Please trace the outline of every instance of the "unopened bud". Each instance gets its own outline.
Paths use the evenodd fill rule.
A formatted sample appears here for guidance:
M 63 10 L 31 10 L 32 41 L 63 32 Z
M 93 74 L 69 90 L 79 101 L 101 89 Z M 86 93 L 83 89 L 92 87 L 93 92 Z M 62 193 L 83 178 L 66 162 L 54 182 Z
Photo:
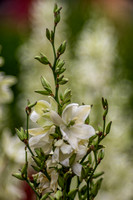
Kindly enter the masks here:
M 48 65 L 46 64 L 50 64 L 50 63 L 47 58 L 46 56 L 41 53 L 40 52 L 40 56 L 35 56 L 35 59 L 39 61 L 43 64 Z

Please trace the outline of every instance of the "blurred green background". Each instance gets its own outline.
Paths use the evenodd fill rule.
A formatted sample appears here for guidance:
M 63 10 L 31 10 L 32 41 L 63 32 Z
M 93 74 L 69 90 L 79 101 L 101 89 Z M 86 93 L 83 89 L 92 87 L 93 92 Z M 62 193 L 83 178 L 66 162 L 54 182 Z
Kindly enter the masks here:
M 63 18 L 60 26 L 57 41 L 66 39 L 68 44 L 68 48 L 65 59 L 68 66 L 67 75 L 70 79 L 69 86 L 72 87 L 73 97 L 73 101 L 89 103 L 94 105 L 94 109 L 91 122 L 94 126 L 101 122 L 99 118 L 101 109 L 100 105 L 101 97 L 105 94 L 112 108 L 115 112 L 111 112 L 111 116 L 114 120 L 114 128 L 111 138 L 104 142 L 107 147 L 107 155 L 103 167 L 106 173 L 104 182 L 100 195 L 95 199 L 122 200 L 133 200 L 133 195 L 131 189 L 133 185 L 133 172 L 132 168 L 133 162 L 132 156 L 133 150 L 132 116 L 133 110 L 133 23 L 133 2 L 128 0 L 67 0 L 62 1 L 56 1 L 63 6 L 62 17 Z M 15 135 L 15 129 L 25 125 L 25 118 L 24 109 L 28 98 L 33 101 L 41 97 L 34 94 L 34 90 L 41 86 L 39 78 L 43 70 L 39 64 L 34 61 L 34 56 L 39 53 L 39 50 L 44 50 L 44 54 L 50 54 L 50 50 L 47 49 L 48 45 L 44 41 L 44 48 L 42 41 L 45 40 L 45 28 L 50 26 L 52 19 L 52 10 L 55 1 L 49 0 L 27 0 L 23 1 L 17 0 L 0 0 L 0 43 L 2 47 L 1 56 L 4 57 L 5 63 L 0 69 L 7 75 L 11 75 L 17 77 L 17 83 L 11 87 L 14 95 L 14 100 L 7 104 L 2 104 L 6 109 L 6 117 L 2 119 L 0 127 L 1 143 L 3 132 L 7 126 L 10 131 L 11 135 Z M 1 200 L 8 199 L 6 187 L 1 184 L 0 197 Z M 12 199 L 30 200 L 26 190 L 24 195 L 16 195 L 12 194 Z M 96 90 L 90 78 L 86 80 L 85 77 L 81 78 L 82 74 L 80 72 L 84 70 L 88 77 L 93 77 L 94 82 L 99 91 Z M 104 80 L 101 84 L 99 76 L 102 75 Z M 3 159 L 7 158 L 9 153 L 4 153 Z M 117 163 L 116 167 L 110 166 L 113 162 Z M 81 68 L 85 65 L 89 68 Z M 20 164 L 15 165 L 16 159 L 13 166 L 17 166 Z M 7 173 L 11 174 L 9 168 Z M 88 49 L 88 53 L 83 51 Z M 90 69 L 94 64 L 94 69 Z M 49 72 L 44 72 L 48 76 Z M 89 42 L 87 48 L 87 40 Z M 89 48 L 93 48 L 92 52 Z

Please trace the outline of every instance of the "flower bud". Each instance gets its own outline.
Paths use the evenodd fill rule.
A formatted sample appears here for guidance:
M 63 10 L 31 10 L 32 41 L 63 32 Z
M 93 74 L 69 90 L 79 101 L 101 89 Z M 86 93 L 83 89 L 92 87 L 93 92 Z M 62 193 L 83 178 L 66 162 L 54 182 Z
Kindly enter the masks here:
M 27 139 L 26 135 L 27 135 L 22 127 L 20 131 L 17 129 L 16 130 L 17 135 L 22 142 L 24 142 L 25 139 Z
M 92 192 L 93 197 L 95 197 L 97 194 L 101 186 L 101 185 L 103 178 L 100 178 L 94 185 L 91 192 Z
M 20 173 L 15 173 L 11 175 L 20 180 L 24 180 L 24 179 Z
M 104 149 L 101 149 L 98 155 L 98 160 L 100 160 L 101 161 L 104 157 Z
M 51 87 L 49 83 L 45 78 L 41 76 L 41 81 L 42 85 L 44 88 L 46 90 L 50 93 L 52 93 L 52 91 Z
M 62 80 L 58 82 L 60 85 L 63 85 L 67 83 L 68 81 L 68 79 L 67 78 L 63 78 Z
M 39 61 L 43 64 L 48 65 L 46 64 L 50 64 L 50 63 L 47 58 L 46 56 L 41 53 L 40 52 L 40 56 L 35 56 L 35 59 Z
M 48 28 L 46 28 L 46 36 L 49 41 L 51 39 L 50 32 Z
M 110 131 L 112 123 L 112 121 L 110 121 L 107 126 L 106 129 L 106 133 L 107 135 Z
M 64 93 L 64 98 L 63 96 L 64 103 L 65 103 L 69 101 L 70 101 L 72 95 L 71 91 L 72 90 L 67 88 Z
M 25 163 L 21 171 L 22 176 L 23 175 L 26 175 L 27 173 L 27 171 L 28 163 Z
M 33 159 L 38 166 L 41 166 L 41 161 L 38 157 L 34 156 L 32 156 Z
M 65 52 L 66 46 L 66 41 L 64 41 L 60 46 L 57 51 L 57 54 L 61 55 L 62 54 Z

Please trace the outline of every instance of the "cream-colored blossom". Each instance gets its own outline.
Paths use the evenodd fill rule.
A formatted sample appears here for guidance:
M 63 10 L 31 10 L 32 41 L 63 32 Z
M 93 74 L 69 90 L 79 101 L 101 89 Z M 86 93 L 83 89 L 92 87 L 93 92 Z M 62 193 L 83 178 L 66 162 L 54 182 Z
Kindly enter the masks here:
M 74 103 L 67 105 L 66 107 L 63 111 L 62 115 L 62 119 L 56 112 L 52 111 L 51 112 L 51 117 L 53 121 L 54 124 L 60 127 L 61 132 L 64 140 L 65 140 L 71 145 L 73 149 L 78 149 L 78 142 L 82 140 L 87 140 L 96 133 L 93 127 L 84 123 L 90 112 L 91 107 L 89 105 L 85 105 L 79 106 L 78 104 Z
M 70 167 L 69 160 L 72 155 L 76 153 L 76 156 L 74 162 L 71 167 L 72 167 L 73 172 L 78 176 L 82 175 L 81 174 L 82 166 L 79 162 L 83 157 L 86 154 L 87 150 L 87 146 L 88 142 L 84 141 L 84 140 L 79 142 L 78 145 L 78 150 L 73 149 L 72 146 L 66 143 L 61 139 L 59 140 L 55 143 L 55 147 L 56 147 L 53 153 L 52 158 L 52 162 L 55 163 L 60 163 L 66 167 Z
M 50 111 L 53 110 L 56 112 L 57 112 L 58 106 L 56 102 L 53 98 L 49 96 L 50 103 L 46 102 L 48 101 L 40 100 L 38 101 L 34 108 L 34 110 L 31 114 L 30 119 L 34 122 L 36 122 L 39 126 L 43 127 L 43 133 L 48 131 L 53 125 L 53 121 L 51 119 L 50 115 Z M 32 134 L 30 131 L 30 133 L 33 135 L 35 135 L 35 133 Z M 40 134 L 42 133 L 37 133 Z

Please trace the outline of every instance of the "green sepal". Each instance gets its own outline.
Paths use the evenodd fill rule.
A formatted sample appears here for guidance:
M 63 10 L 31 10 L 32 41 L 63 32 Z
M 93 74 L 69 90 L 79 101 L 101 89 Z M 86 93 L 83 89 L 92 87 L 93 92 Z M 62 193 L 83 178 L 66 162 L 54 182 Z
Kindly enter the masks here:
M 89 138 L 89 143 L 93 143 L 91 142 L 98 136 L 96 134 L 92 136 Z
M 98 155 L 98 159 L 101 160 L 104 158 L 104 149 L 101 149 Z
M 60 175 L 59 175 L 58 179 L 58 183 L 61 188 L 64 188 L 64 177 Z
M 34 170 L 38 172 L 40 172 L 40 168 L 36 166 L 32 165 L 31 165 Z
M 110 121 L 107 126 L 106 129 L 106 133 L 107 135 L 110 131 L 112 123 L 112 121 Z
M 63 78 L 62 80 L 58 82 L 60 85 L 63 85 L 67 83 L 68 81 L 68 79 L 67 78 Z
M 40 200 L 46 200 L 47 198 L 50 194 L 50 192 L 45 194 L 44 194 Z
M 44 54 L 40 53 L 40 56 L 35 56 L 36 61 L 37 60 L 43 64 L 48 65 L 46 64 L 50 64 L 50 63 L 47 58 Z
M 58 8 L 57 4 L 55 3 L 53 12 L 55 13 Z
M 94 198 L 96 196 L 101 186 L 101 185 L 103 178 L 100 178 L 94 185 L 91 191 L 91 192 Z
M 46 28 L 46 36 L 49 41 L 51 39 L 50 32 L 48 28 Z
M 35 156 L 32 156 L 32 157 L 36 164 L 40 167 L 41 166 L 41 162 L 39 158 Z
M 86 193 L 87 189 L 87 185 L 85 185 L 79 190 L 81 191 L 79 191 L 81 195 L 84 195 Z
M 24 142 L 25 139 L 27 139 L 27 135 L 22 127 L 21 126 L 20 132 L 17 128 L 16 131 L 17 135 L 22 142 Z
M 51 29 L 51 42 L 55 41 L 54 40 L 54 33 Z
M 59 82 L 63 80 L 62 79 L 64 78 L 64 75 L 63 75 L 57 78 L 58 83 Z
M 21 174 L 22 173 L 15 173 L 11 175 L 20 180 L 24 180 L 24 179 Z
M 68 196 L 70 199 L 74 199 L 75 196 L 78 190 L 78 188 L 77 188 L 75 189 L 74 189 L 68 192 Z
M 71 94 L 71 89 L 69 89 L 67 88 L 64 93 L 63 98 L 63 102 L 65 103 L 71 100 L 72 92 Z
M 26 175 L 27 173 L 28 163 L 25 163 L 21 171 L 22 176 L 23 175 Z
M 86 171 L 84 167 L 82 167 L 81 174 L 81 178 L 84 179 L 86 178 Z
M 54 197 L 53 197 L 49 195 L 50 200 L 55 200 Z
M 49 83 L 45 78 L 41 76 L 41 81 L 42 85 L 44 88 L 46 90 L 50 93 L 52 93 L 52 91 L 51 87 Z
M 69 165 L 71 166 L 74 162 L 76 157 L 76 153 L 74 153 L 69 159 Z
M 35 103 L 29 104 L 28 103 L 28 108 L 32 108 L 37 104 L 37 100 Z
M 59 190 L 58 190 L 55 195 L 55 197 L 57 200 L 61 200 L 60 199 L 62 196 L 63 195 L 61 191 Z
M 102 172 L 96 173 L 91 177 L 93 178 L 97 178 L 103 175 L 104 174 L 103 170 Z
M 61 74 L 67 69 L 64 67 L 62 67 L 59 72 L 59 74 Z
M 66 41 L 64 41 L 59 47 L 57 51 L 58 54 L 60 55 L 64 53 L 66 49 Z

